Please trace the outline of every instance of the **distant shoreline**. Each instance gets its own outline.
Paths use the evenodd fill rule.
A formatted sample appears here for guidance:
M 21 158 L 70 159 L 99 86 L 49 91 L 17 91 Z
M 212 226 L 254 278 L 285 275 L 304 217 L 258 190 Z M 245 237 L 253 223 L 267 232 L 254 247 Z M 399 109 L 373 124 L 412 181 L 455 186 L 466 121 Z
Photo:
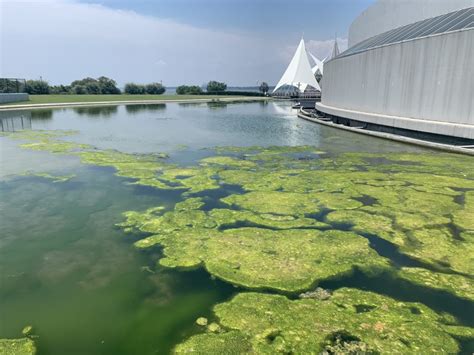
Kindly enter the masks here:
M 27 109 L 54 108 L 65 107 L 90 106 L 103 106 L 141 104 L 178 103 L 204 103 L 218 101 L 218 102 L 263 101 L 272 99 L 268 97 L 249 96 L 199 95 L 30 95 L 30 100 L 27 102 L 17 102 L 0 105 L 0 111 L 5 111 Z

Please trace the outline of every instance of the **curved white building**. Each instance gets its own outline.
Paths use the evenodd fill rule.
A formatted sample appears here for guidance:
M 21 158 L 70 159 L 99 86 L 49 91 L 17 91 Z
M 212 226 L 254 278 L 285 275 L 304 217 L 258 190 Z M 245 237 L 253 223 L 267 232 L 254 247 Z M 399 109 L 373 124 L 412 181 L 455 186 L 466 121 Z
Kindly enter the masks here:
M 371 125 L 374 129 L 390 131 L 404 130 L 429 133 L 470 139 L 474 138 L 474 0 L 405 0 L 379 0 L 357 18 L 351 26 L 349 37 L 350 48 L 325 64 L 324 69 L 322 100 L 315 108 L 332 118 L 345 120 L 349 125 L 353 122 L 360 126 L 361 122 Z

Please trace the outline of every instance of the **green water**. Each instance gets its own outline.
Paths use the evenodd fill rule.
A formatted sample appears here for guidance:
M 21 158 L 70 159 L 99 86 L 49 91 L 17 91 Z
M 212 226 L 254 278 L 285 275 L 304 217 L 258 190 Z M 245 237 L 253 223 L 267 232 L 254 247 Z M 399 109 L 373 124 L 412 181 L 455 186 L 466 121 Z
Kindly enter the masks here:
M 203 271 L 180 273 L 156 268 L 154 264 L 160 252 L 138 253 L 131 245 L 132 240 L 112 226 L 121 220 L 121 212 L 132 207 L 145 208 L 156 203 L 172 203 L 173 196 L 150 196 L 123 185 L 106 169 L 80 168 L 73 171 L 80 176 L 71 183 L 54 184 L 44 179 L 32 177 L 18 178 L 1 184 L 2 207 L 2 236 L 0 254 L 2 275 L 1 284 L 1 311 L 0 334 L 4 337 L 18 337 L 20 330 L 27 324 L 32 324 L 38 337 L 39 352 L 44 354 L 141 353 L 164 353 L 183 336 L 198 316 L 208 313 L 213 304 L 230 296 L 232 288 L 210 279 Z
M 172 210 L 175 204 L 183 199 L 181 190 L 161 190 L 145 186 L 130 185 L 131 179 L 115 176 L 113 168 L 82 164 L 77 157 L 21 149 L 16 140 L 0 136 L 0 217 L 0 338 L 19 338 L 24 325 L 32 325 L 39 354 L 166 354 L 178 343 L 201 330 L 193 322 L 200 316 L 212 318 L 212 306 L 227 301 L 241 289 L 215 278 L 201 268 L 186 271 L 166 268 L 157 264 L 162 254 L 160 246 L 140 251 L 132 245 L 145 235 L 127 234 L 114 225 L 123 221 L 122 213 L 126 211 L 142 211 L 155 206 L 164 206 L 166 210 Z M 27 130 L 78 130 L 77 134 L 63 139 L 88 144 L 100 149 L 113 149 L 128 153 L 168 153 L 168 162 L 192 167 L 199 160 L 216 154 L 214 147 L 227 146 L 295 146 L 310 145 L 334 158 L 345 152 L 362 153 L 409 153 L 415 156 L 429 151 L 415 147 L 339 131 L 297 119 L 294 112 L 285 103 L 248 103 L 244 104 L 167 104 L 28 111 L 11 114 L 18 126 L 18 116 L 27 121 Z M 335 289 L 346 286 L 369 290 L 405 301 L 421 302 L 438 312 L 453 314 L 464 325 L 473 326 L 474 310 L 472 302 L 445 292 L 405 283 L 382 276 L 371 277 L 356 273 L 323 282 L 324 287 Z M 377 253 L 388 258 L 397 266 L 426 266 L 400 253 L 392 244 L 382 241 L 375 236 L 368 236 Z M 224 185 L 218 190 L 201 192 L 197 196 L 207 196 L 207 210 L 220 206 L 219 198 L 243 192 L 237 185 Z M 74 178 L 60 184 L 37 176 L 21 176 L 25 171 L 50 173 L 56 175 L 75 174 Z M 465 340 L 461 350 L 468 353 L 473 343 Z M 389 164 L 384 159 L 374 160 L 373 165 Z M 366 198 L 363 204 L 369 206 L 375 202 Z M 320 220 L 325 219 L 323 213 L 313 217 Z M 474 164 L 466 156 L 466 165 Z M 346 226 L 333 226 L 342 229 Z

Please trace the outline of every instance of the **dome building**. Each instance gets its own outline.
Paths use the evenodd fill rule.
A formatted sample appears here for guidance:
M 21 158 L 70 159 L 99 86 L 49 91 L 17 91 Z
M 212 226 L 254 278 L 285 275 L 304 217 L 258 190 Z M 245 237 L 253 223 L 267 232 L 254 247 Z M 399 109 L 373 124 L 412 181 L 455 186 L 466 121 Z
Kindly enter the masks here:
M 352 22 L 349 34 L 349 48 L 324 64 L 322 99 L 316 106 L 317 111 L 335 120 L 345 120 L 348 125 L 370 125 L 372 129 L 388 132 L 407 131 L 468 139 L 474 139 L 474 21 L 473 0 L 419 0 L 415 1 L 379 0 Z

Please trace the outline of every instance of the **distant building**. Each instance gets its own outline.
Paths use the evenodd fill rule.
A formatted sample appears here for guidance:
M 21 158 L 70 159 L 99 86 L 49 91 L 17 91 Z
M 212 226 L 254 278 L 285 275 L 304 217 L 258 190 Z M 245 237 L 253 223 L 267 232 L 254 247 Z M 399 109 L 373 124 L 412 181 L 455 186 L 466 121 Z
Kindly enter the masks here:
M 281 88 L 286 87 L 291 87 L 296 88 L 299 93 L 302 93 L 309 89 L 320 91 L 320 86 L 316 80 L 309 61 L 303 38 L 301 40 L 290 63 L 279 81 L 272 92 L 274 93 Z
M 379 0 L 357 18 L 350 27 L 349 48 L 324 64 L 322 100 L 315 108 L 327 115 L 368 123 L 382 127 L 474 139 L 474 13 L 473 0 L 414 0 L 410 1 L 388 0 Z

